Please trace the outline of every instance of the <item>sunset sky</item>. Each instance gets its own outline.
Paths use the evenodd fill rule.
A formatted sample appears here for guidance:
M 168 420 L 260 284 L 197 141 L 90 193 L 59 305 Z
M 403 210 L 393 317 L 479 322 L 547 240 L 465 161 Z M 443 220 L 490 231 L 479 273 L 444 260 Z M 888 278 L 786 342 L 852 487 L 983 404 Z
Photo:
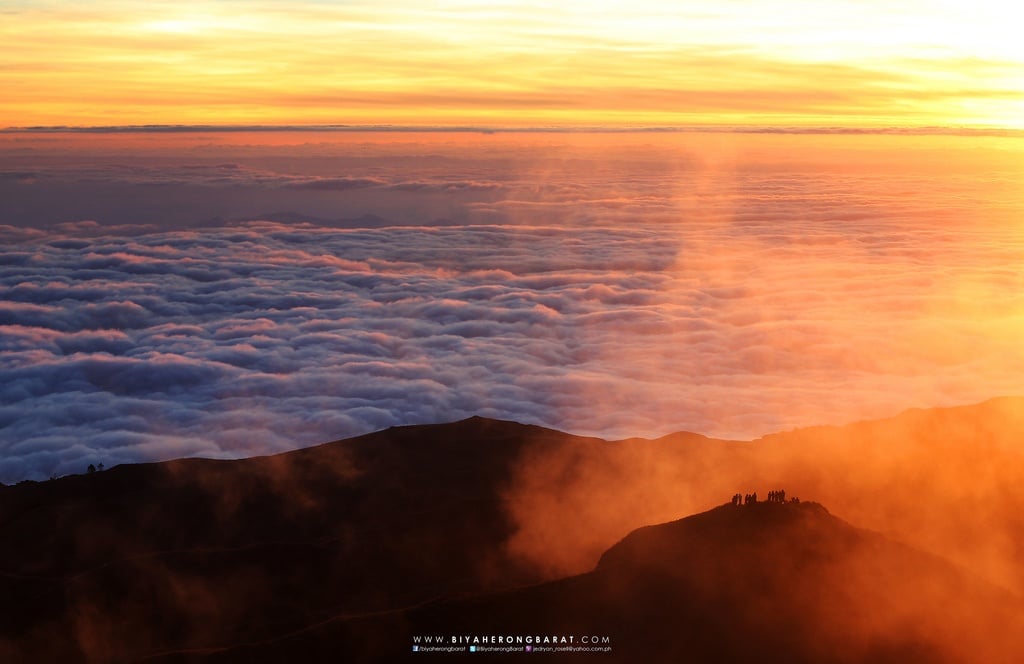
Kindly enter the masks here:
M 1000 0 L 962 2 L 913 0 L 903 2 L 815 0 L 661 2 L 654 0 L 565 2 L 369 1 L 240 1 L 153 3 L 126 0 L 67 3 L 50 0 L 1 0 L 0 11 L 0 127 L 165 124 L 349 124 L 620 127 L 694 125 L 817 126 L 949 126 L 1024 127 L 1024 42 L 1018 36 L 1024 10 Z

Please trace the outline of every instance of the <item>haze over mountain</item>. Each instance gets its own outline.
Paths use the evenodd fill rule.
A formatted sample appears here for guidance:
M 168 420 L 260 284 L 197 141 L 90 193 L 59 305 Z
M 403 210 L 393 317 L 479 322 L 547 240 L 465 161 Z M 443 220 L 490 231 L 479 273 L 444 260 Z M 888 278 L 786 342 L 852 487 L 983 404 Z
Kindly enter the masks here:
M 609 637 L 613 661 L 756 662 L 1013 662 L 1024 647 L 1024 605 L 1018 597 L 989 585 L 940 559 L 840 521 L 817 503 L 760 503 L 740 506 L 726 505 L 688 518 L 635 530 L 603 554 L 596 568 L 586 574 L 502 594 L 430 604 L 407 614 L 412 634 L 575 635 L 578 646 L 582 635 Z
M 713 440 L 693 434 L 610 442 L 479 417 L 445 425 L 403 427 L 275 456 L 229 461 L 194 459 L 119 467 L 95 473 L 0 488 L 0 580 L 4 594 L 0 657 L 58 661 L 133 661 L 150 656 L 251 661 L 254 651 L 282 657 L 287 653 L 405 653 L 416 630 L 489 629 L 614 629 L 613 654 L 628 659 L 664 646 L 706 654 L 743 643 L 768 643 L 800 661 L 814 661 L 823 649 L 843 645 L 850 661 L 957 661 L 982 638 L 996 655 L 1007 652 L 986 621 L 1014 621 L 1022 586 L 1014 564 L 1022 542 L 1020 478 L 1024 399 L 1000 399 L 969 407 L 908 412 L 890 420 L 782 433 L 749 443 Z M 832 511 L 887 537 L 857 531 L 812 505 L 727 506 L 697 518 L 625 536 L 636 528 L 709 509 L 738 491 L 774 489 L 827 502 Z M 770 612 L 749 593 L 774 584 L 783 606 Z M 663 630 L 680 628 L 690 636 L 668 644 Z M 781 590 L 826 587 L 821 596 Z M 789 575 L 794 566 L 808 574 L 796 581 Z
M 479 657 L 496 661 L 531 649 L 536 654 L 577 647 L 576 657 L 594 656 L 598 661 L 775 662 L 885 663 L 1014 662 L 1024 644 L 1024 605 L 1018 597 L 988 584 L 942 560 L 840 520 L 818 503 L 763 503 L 723 506 L 673 522 L 636 529 L 604 553 L 595 569 L 581 575 L 517 589 L 432 602 L 407 610 L 330 620 L 279 638 L 207 651 L 170 653 L 152 660 L 158 662 L 231 662 L 332 661 L 342 653 L 356 661 L 397 661 L 410 644 L 465 654 L 476 643 Z

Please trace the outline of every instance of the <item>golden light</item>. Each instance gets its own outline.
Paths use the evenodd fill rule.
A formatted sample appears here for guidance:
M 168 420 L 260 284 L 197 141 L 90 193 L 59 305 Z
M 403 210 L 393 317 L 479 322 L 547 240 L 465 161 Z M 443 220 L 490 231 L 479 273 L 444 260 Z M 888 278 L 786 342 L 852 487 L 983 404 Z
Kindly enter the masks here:
M 101 0 L 66 6 L 34 0 L 0 10 L 0 84 L 6 92 L 0 103 L 0 125 L 175 123 L 403 124 L 572 125 L 664 125 L 715 124 L 867 126 L 974 125 L 1020 127 L 1024 97 L 1024 42 L 1016 35 L 1024 10 L 1004 2 L 911 2 L 778 0 L 774 2 L 707 1 L 493 2 L 442 1 L 425 5 L 407 0 L 388 2 L 192 2 L 155 8 L 142 2 Z
M 169 33 L 174 34 L 197 34 L 216 26 L 215 22 L 208 19 L 184 18 L 176 18 L 145 22 L 140 25 L 140 29 L 145 32 Z

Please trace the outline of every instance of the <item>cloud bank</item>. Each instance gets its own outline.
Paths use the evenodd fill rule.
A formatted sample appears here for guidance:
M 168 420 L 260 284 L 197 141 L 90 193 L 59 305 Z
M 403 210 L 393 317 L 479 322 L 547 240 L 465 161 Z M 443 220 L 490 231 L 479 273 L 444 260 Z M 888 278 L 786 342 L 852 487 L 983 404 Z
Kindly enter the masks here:
M 798 426 L 888 415 L 909 407 L 966 403 L 1024 391 L 1019 332 L 1024 316 L 1024 244 L 1013 172 L 935 162 L 928 151 L 779 151 L 758 141 L 800 141 L 800 137 L 753 137 L 744 151 L 728 144 L 650 146 L 643 137 L 592 139 L 559 136 L 457 146 L 419 137 L 305 146 L 189 148 L 205 160 L 136 147 L 98 157 L 96 149 L 9 147 L 1 186 L 9 193 L 0 228 L 0 482 L 82 471 L 90 463 L 113 464 L 193 455 L 231 457 L 277 452 L 395 425 L 447 421 L 478 414 L 613 438 L 691 430 L 721 437 L 747 438 Z M 308 223 L 313 207 L 269 221 L 245 221 L 246 211 L 230 201 L 257 201 L 255 210 L 292 195 L 342 221 Z M 202 224 L 203 215 L 224 199 L 237 218 Z M 94 203 L 114 211 L 91 218 L 60 211 L 61 200 L 77 211 Z M 904 170 L 873 171 L 895 157 Z M 166 216 L 162 201 L 176 201 L 175 217 Z

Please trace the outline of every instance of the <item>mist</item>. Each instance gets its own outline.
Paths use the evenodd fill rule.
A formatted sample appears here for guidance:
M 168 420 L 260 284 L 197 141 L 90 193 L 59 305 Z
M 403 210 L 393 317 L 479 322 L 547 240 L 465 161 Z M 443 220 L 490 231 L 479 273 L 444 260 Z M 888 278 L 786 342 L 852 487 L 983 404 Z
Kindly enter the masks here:
M 789 496 L 819 501 L 844 519 L 945 558 L 1017 594 L 1024 592 L 1024 580 L 1018 562 L 1024 541 L 1024 488 L 1024 454 L 1017 443 L 1024 432 L 1024 400 L 996 399 L 977 406 L 906 412 L 894 418 L 838 427 L 816 427 L 771 435 L 752 442 L 713 441 L 691 436 L 669 436 L 663 439 L 532 447 L 517 463 L 506 504 L 518 528 L 508 547 L 548 574 L 557 576 L 585 571 L 613 544 L 639 525 L 660 523 L 726 503 L 733 494 L 758 492 L 763 500 L 770 489 L 784 488 Z

